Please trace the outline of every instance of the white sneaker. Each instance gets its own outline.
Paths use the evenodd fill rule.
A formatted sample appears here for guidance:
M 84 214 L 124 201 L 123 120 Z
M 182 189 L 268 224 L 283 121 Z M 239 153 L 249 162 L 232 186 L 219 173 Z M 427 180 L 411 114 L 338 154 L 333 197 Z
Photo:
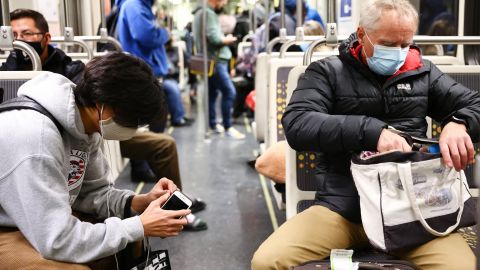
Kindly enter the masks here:
M 232 138 L 240 140 L 245 138 L 245 135 L 234 128 L 232 127 L 230 127 L 225 133 L 227 136 Z
M 216 124 L 216 125 L 214 129 L 210 128 L 209 129 L 209 133 L 212 134 L 220 134 L 224 132 L 225 132 L 225 131 L 224 127 L 220 124 Z

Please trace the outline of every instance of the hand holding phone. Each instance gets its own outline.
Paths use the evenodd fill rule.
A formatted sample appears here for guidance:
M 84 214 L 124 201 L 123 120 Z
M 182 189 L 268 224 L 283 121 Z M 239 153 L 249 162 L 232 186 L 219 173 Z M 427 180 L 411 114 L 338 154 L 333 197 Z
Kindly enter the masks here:
M 140 219 L 144 228 L 144 232 L 145 236 L 165 237 L 176 236 L 183 228 L 187 224 L 187 220 L 182 217 L 189 214 L 191 210 L 187 210 L 192 204 L 190 199 L 179 191 L 175 191 L 169 197 L 167 193 L 152 202 L 140 216 Z M 168 210 L 170 211 L 163 211 Z
M 172 193 L 170 197 L 167 200 L 161 207 L 162 209 L 167 210 L 181 210 L 188 209 L 192 206 L 192 201 L 184 194 L 178 190 L 176 190 L 176 191 Z

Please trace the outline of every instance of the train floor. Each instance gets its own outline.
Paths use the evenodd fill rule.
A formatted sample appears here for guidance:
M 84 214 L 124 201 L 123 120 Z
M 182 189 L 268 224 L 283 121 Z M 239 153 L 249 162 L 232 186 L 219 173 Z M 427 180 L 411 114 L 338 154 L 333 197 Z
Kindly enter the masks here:
M 161 249 L 168 249 L 172 269 L 218 269 L 241 270 L 250 269 L 250 261 L 256 249 L 273 231 L 275 227 L 285 221 L 285 212 L 278 210 L 270 187 L 270 183 L 262 177 L 251 167 L 247 165 L 248 161 L 254 159 L 258 147 L 249 125 L 250 119 L 242 116 L 234 122 L 234 127 L 247 135 L 244 140 L 238 140 L 222 135 L 213 135 L 209 140 L 205 140 L 204 125 L 204 119 L 199 108 L 194 124 L 189 127 L 171 128 L 166 130 L 176 139 L 179 156 L 183 188 L 185 193 L 194 197 L 199 197 L 207 203 L 206 209 L 195 214 L 200 218 L 206 221 L 208 225 L 208 229 L 204 231 L 184 231 L 179 236 L 164 239 L 151 237 L 150 242 L 154 250 Z M 152 188 L 153 184 L 149 183 L 142 184 L 132 182 L 130 178 L 130 166 L 127 166 L 115 183 L 117 187 L 146 192 Z

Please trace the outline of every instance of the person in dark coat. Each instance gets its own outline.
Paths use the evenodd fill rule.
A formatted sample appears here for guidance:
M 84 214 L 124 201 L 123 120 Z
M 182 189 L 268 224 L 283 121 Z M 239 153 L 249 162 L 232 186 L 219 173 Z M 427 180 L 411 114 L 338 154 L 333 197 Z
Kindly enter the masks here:
M 73 81 L 77 81 L 81 75 L 84 69 L 84 64 L 80 61 L 74 61 L 62 51 L 50 45 L 51 37 L 48 25 L 42 14 L 32 10 L 24 9 L 17 9 L 11 13 L 10 18 L 15 38 L 24 42 L 33 47 L 39 56 L 42 63 L 42 70 L 61 74 Z M 10 54 L 5 63 L 0 67 L 0 71 L 23 71 L 32 70 L 32 62 L 22 51 L 17 49 Z
M 260 246 L 252 260 L 252 269 L 288 269 L 308 260 L 328 258 L 332 249 L 368 247 L 369 243 L 361 222 L 358 192 L 355 187 L 350 170 L 351 152 L 370 151 L 384 152 L 392 150 L 412 151 L 405 139 L 386 128 L 390 126 L 415 136 L 426 137 L 427 125 L 425 117 L 429 116 L 442 124 L 443 128 L 439 141 L 440 149 L 445 165 L 460 170 L 474 161 L 474 149 L 472 141 L 478 141 L 480 133 L 480 97 L 478 93 L 459 84 L 429 61 L 421 58 L 419 49 L 411 44 L 418 25 L 418 13 L 407 0 L 375 0 L 367 2 L 361 12 L 359 26 L 354 34 L 339 47 L 340 55 L 328 57 L 311 64 L 300 79 L 283 116 L 282 122 L 289 145 L 297 151 L 311 151 L 324 153 L 317 167 L 317 187 L 316 204 L 287 221 Z M 452 233 L 447 236 L 435 239 L 420 246 L 393 253 L 398 258 L 412 262 L 421 269 L 475 269 L 475 256 L 464 239 L 457 233 Z

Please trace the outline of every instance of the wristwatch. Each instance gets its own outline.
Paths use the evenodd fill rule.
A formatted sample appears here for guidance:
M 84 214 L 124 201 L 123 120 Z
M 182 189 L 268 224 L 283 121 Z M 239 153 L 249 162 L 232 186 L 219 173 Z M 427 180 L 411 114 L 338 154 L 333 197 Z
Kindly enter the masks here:
M 466 125 L 464 126 L 468 128 L 468 124 L 466 120 L 458 118 L 454 116 L 453 116 L 447 121 L 447 125 L 450 122 L 454 122 L 454 123 Z

